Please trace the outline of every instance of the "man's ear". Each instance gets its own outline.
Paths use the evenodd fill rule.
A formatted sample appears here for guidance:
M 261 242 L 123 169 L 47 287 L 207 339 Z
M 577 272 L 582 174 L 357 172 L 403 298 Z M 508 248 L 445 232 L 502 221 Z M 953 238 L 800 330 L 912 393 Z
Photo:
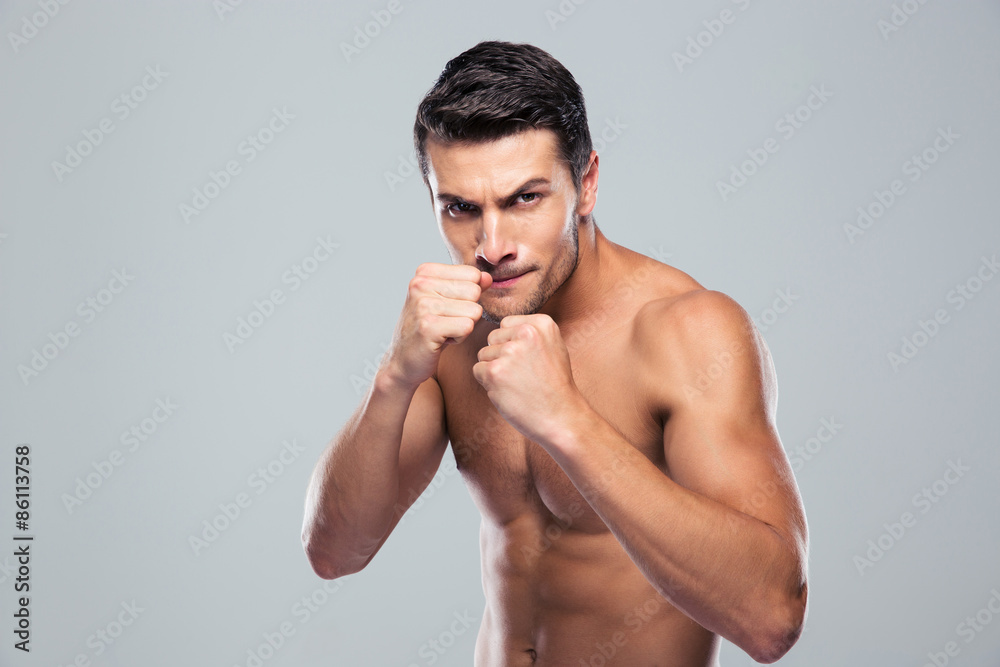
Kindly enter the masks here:
M 599 170 L 599 157 L 596 151 L 592 150 L 587 169 L 582 178 L 578 203 L 576 213 L 581 217 L 589 215 L 596 205 L 597 197 Z

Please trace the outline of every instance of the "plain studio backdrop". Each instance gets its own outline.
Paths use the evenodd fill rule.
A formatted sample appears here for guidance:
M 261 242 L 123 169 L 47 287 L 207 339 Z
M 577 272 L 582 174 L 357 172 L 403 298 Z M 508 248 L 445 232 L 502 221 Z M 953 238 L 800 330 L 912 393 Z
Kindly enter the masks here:
M 0 304 L 2 308 L 0 485 L 0 664 L 11 665 L 469 666 L 484 606 L 478 547 L 479 515 L 448 451 L 436 480 L 365 571 L 327 584 L 311 572 L 299 542 L 305 489 L 317 457 L 360 401 L 394 327 L 410 276 L 423 261 L 449 262 L 421 179 L 413 165 L 412 128 L 416 106 L 448 60 L 483 39 L 530 42 L 565 63 L 583 88 L 601 168 L 597 222 L 610 239 L 675 266 L 738 300 L 755 319 L 773 354 L 779 383 L 778 427 L 805 501 L 811 537 L 809 614 L 804 635 L 780 664 L 996 667 L 1000 658 L 1000 530 L 997 518 L 1000 285 L 997 183 L 1000 148 L 1000 7 L 995 1 L 961 1 L 624 3 L 604 0 L 532 2 L 75 2 L 19 1 L 0 4 Z M 15 649 L 15 535 L 31 534 L 30 655 Z M 28 531 L 15 528 L 14 457 L 21 444 L 30 446 L 31 496 Z M 728 667 L 753 664 L 742 651 L 725 642 L 721 662 Z

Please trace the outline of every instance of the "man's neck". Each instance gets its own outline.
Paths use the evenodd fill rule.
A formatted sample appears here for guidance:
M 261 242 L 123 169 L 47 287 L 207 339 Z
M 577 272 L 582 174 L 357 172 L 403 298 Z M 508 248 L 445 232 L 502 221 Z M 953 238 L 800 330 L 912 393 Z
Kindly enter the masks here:
M 579 250 L 577 266 L 573 273 L 542 307 L 538 312 L 549 314 L 561 329 L 567 329 L 588 316 L 601 301 L 608 287 L 614 283 L 620 261 L 615 245 L 606 238 L 593 221 L 579 225 Z

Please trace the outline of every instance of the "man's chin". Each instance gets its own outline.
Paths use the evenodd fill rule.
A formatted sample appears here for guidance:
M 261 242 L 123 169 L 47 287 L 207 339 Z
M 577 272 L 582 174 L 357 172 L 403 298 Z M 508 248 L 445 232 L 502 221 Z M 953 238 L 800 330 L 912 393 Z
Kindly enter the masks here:
M 488 312 L 484 309 L 482 316 L 482 319 L 492 324 L 499 325 L 502 317 L 498 319 L 497 315 Z
M 509 312 L 499 312 L 491 311 L 485 308 L 483 308 L 482 319 L 494 324 L 499 325 L 502 319 L 505 317 L 517 313 Z
M 538 310 L 528 308 L 528 304 L 519 304 L 521 305 L 500 309 L 491 308 L 484 305 L 483 308 L 482 319 L 495 324 L 499 325 L 501 320 L 508 316 L 530 314 Z

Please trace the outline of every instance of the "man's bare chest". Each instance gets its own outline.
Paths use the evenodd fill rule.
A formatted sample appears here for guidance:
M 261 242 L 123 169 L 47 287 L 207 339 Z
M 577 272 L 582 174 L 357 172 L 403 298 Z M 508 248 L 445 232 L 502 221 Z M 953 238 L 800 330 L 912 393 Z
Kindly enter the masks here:
M 486 392 L 473 376 L 472 367 L 476 361 L 474 350 L 462 355 L 458 349 L 439 369 L 438 379 L 445 401 L 446 425 L 458 467 L 485 517 L 502 524 L 528 513 L 538 515 L 544 521 L 555 521 L 583 532 L 602 532 L 607 529 L 567 476 L 541 445 L 526 438 L 500 416 Z M 574 382 L 591 407 L 606 420 L 628 441 L 659 467 L 664 470 L 662 425 L 648 407 L 640 369 L 635 368 L 625 342 L 607 338 L 570 352 Z

